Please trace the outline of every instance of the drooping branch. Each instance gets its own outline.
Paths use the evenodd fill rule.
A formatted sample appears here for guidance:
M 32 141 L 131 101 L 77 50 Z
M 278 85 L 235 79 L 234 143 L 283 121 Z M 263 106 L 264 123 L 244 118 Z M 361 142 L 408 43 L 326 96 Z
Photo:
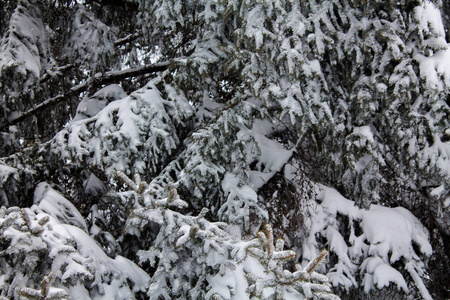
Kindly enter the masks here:
M 82 83 L 74 86 L 67 91 L 54 97 L 45 100 L 27 111 L 14 114 L 3 124 L 0 125 L 0 130 L 4 130 L 8 126 L 15 125 L 49 107 L 57 104 L 63 101 L 70 96 L 78 95 L 81 93 L 86 91 L 93 86 L 98 86 L 119 81 L 123 79 L 166 70 L 169 66 L 176 61 L 165 61 L 158 63 L 145 65 L 143 66 L 117 71 L 112 71 L 101 74 L 99 72 Z

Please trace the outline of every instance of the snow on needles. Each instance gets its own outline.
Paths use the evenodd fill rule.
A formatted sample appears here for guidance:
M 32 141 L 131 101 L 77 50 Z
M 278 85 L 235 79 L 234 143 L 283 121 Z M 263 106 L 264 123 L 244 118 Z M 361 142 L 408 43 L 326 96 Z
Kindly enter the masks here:
M 41 70 L 46 68 L 48 49 L 46 45 L 49 45 L 44 25 L 39 17 L 42 13 L 35 7 L 29 6 L 25 3 L 20 2 L 11 19 L 7 37 L 0 46 L 0 69 L 2 69 L 16 65 L 22 66 L 18 69 L 24 74 L 28 72 L 32 73 L 35 77 L 39 77 Z M 23 5 L 28 6 L 23 8 Z
M 20 298 L 21 289 L 32 284 L 43 274 L 53 273 L 56 277 L 55 286 L 69 290 L 69 299 L 134 299 L 135 292 L 144 291 L 148 286 L 150 277 L 132 261 L 118 255 L 114 259 L 107 256 L 100 246 L 89 235 L 86 231 L 85 220 L 74 206 L 60 194 L 54 190 L 46 183 L 40 183 L 35 192 L 35 203 L 31 208 L 5 207 L 0 207 L 0 220 L 3 248 L 12 261 L 17 261 L 14 268 L 8 266 L 9 262 L 4 259 L 0 259 L 0 265 L 3 273 L 0 279 L 3 284 L 2 288 L 8 298 Z
M 428 241 L 429 236 L 427 230 L 413 214 L 403 207 L 390 208 L 378 205 L 373 205 L 367 210 L 356 207 L 353 202 L 345 198 L 335 190 L 321 185 L 321 191 L 317 198 L 323 202 L 318 206 L 312 222 L 322 224 L 316 227 L 312 235 L 320 232 L 326 235 L 330 251 L 335 253 L 339 260 L 333 269 L 328 274 L 331 283 L 336 286 L 340 284 L 347 288 L 353 285 L 357 285 L 354 275 L 356 265 L 360 265 L 361 271 L 364 276 L 362 284 L 366 293 L 373 289 L 387 287 L 392 283 L 407 292 L 408 288 L 405 279 L 399 270 L 395 269 L 393 263 L 400 262 L 410 274 L 425 299 L 429 299 L 429 294 L 423 283 L 422 278 L 426 277 L 422 260 L 423 256 L 430 257 L 433 249 Z M 339 232 L 339 225 L 336 220 L 339 215 L 347 217 L 350 230 L 349 246 Z M 361 230 L 356 230 L 357 226 Z
M 420 74 L 426 81 L 428 87 L 432 90 L 443 90 L 442 81 L 448 86 L 450 85 L 450 51 L 446 42 L 445 41 L 445 33 L 440 12 L 438 8 L 428 1 L 424 1 L 422 5 L 418 6 L 414 9 L 415 13 L 415 18 L 418 24 L 419 30 L 419 37 L 424 40 L 426 46 L 442 48 L 443 44 L 446 47 L 436 52 L 427 52 L 415 55 L 414 59 L 418 61 L 420 65 Z

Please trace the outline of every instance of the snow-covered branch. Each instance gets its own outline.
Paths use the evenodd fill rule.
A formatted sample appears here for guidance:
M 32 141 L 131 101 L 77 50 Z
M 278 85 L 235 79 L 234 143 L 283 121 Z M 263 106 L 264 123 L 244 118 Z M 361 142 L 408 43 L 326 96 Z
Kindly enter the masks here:
M 53 67 L 49 69 L 47 69 L 45 74 L 40 78 L 39 83 L 41 83 L 41 84 L 47 81 L 52 78 L 62 76 L 65 71 L 70 69 L 74 67 L 74 65 L 72 64 L 68 64 L 63 66 L 57 67 Z
M 8 126 L 15 125 L 45 109 L 50 106 L 55 105 L 63 101 L 67 98 L 71 96 L 77 95 L 88 90 L 88 89 L 92 87 L 119 81 L 123 79 L 166 70 L 173 61 L 165 61 L 161 62 L 118 71 L 112 71 L 104 73 L 105 74 L 98 73 L 79 84 L 74 86 L 64 93 L 48 99 L 44 101 L 27 111 L 12 115 L 6 123 L 0 125 L 0 129 L 4 129 Z
M 141 36 L 141 32 L 137 32 L 137 33 L 130 34 L 122 38 L 117 40 L 114 42 L 114 46 L 120 46 L 130 42 L 136 39 L 140 36 Z

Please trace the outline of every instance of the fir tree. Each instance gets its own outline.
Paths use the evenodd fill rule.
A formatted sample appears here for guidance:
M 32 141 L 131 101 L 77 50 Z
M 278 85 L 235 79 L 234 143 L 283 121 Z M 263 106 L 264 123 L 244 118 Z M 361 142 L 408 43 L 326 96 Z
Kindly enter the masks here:
M 361 298 L 361 292 L 382 297 L 395 288 L 399 296 L 447 298 L 448 289 L 442 279 L 448 277 L 449 198 L 449 116 L 450 58 L 440 8 L 447 9 L 448 4 L 425 0 L 357 1 L 350 0 L 190 1 L 167 0 L 149 1 L 0 1 L 6 17 L 0 21 L 1 40 L 0 53 L 0 202 L 9 207 L 3 212 L 5 240 L 2 247 L 17 256 L 16 264 L 29 252 L 27 263 L 34 270 L 37 264 L 52 261 L 36 254 L 70 242 L 57 238 L 51 246 L 37 230 L 54 234 L 46 224 L 35 225 L 41 214 L 48 214 L 99 243 L 98 253 L 130 258 L 141 265 L 133 270 L 149 279 L 149 286 L 121 284 L 112 270 L 94 270 L 78 249 L 84 276 L 55 271 L 55 288 L 70 288 L 77 284 L 92 297 L 108 294 L 108 283 L 96 279 L 106 275 L 136 297 L 143 293 L 167 298 L 285 297 L 295 292 L 306 297 L 325 291 L 332 297 L 324 277 L 304 278 L 308 263 L 326 246 L 332 258 L 320 267 L 337 291 Z M 12 286 L 14 261 L 2 260 L 3 295 L 18 294 L 21 288 L 43 297 L 40 283 L 53 270 L 49 269 Z M 75 207 L 64 201 L 54 202 L 51 211 L 32 203 L 45 199 L 38 183 L 44 181 L 67 196 Z M 272 241 L 274 233 L 295 251 L 295 257 L 280 244 Z M 256 232 L 268 222 L 274 227 L 252 240 Z M 250 275 L 251 263 L 268 276 Z M 234 275 L 248 283 L 244 288 L 231 280 Z M 380 211 L 396 220 L 385 223 Z M 402 240 L 392 238 L 403 227 Z M 376 234 L 375 227 L 383 228 L 384 237 Z M 24 243 L 11 243 L 23 237 Z

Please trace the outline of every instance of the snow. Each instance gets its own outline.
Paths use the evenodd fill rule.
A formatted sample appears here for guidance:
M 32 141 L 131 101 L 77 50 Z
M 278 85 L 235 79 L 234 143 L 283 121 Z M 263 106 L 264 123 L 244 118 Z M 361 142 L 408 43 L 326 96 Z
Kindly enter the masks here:
M 96 196 L 100 194 L 106 190 L 106 188 L 104 184 L 98 177 L 93 174 L 90 174 L 89 178 L 85 181 L 84 186 L 85 192 L 87 195 L 91 195 Z
M 111 68 L 115 67 L 113 57 L 115 53 L 114 43 L 115 39 L 112 29 L 96 18 L 92 12 L 87 9 L 83 4 L 75 6 L 76 12 L 74 17 L 71 21 L 73 22 L 71 32 L 68 41 L 63 45 L 62 52 L 62 57 L 72 59 L 77 58 L 78 62 L 88 64 L 91 72 L 96 72 L 102 69 L 102 66 L 108 65 Z
M 258 167 L 264 172 L 279 172 L 286 163 L 291 156 L 292 155 L 292 151 L 284 149 L 278 142 L 269 139 L 264 136 L 259 134 L 255 134 L 254 136 L 258 146 L 260 150 L 260 155 L 257 157 L 258 161 L 257 167 Z
M 361 224 L 362 228 L 367 239 L 371 245 L 369 249 L 369 255 L 382 257 L 385 262 L 389 261 L 392 263 L 396 262 L 402 256 L 407 259 L 411 259 L 412 251 L 412 229 L 413 225 L 406 219 L 402 215 L 397 213 L 395 209 L 378 206 L 373 206 L 367 211 L 363 212 L 363 218 Z M 391 254 L 390 259 L 388 256 L 390 252 Z
M 145 87 L 134 92 L 125 98 L 121 98 L 124 94 L 119 86 L 115 85 L 106 87 L 80 105 L 76 118 L 65 127 L 52 141 L 56 154 L 60 156 L 67 161 L 75 163 L 79 160 L 86 160 L 88 164 L 105 168 L 105 173 L 111 176 L 116 171 L 123 171 L 143 174 L 146 169 L 159 165 L 172 154 L 172 150 L 176 148 L 179 142 L 175 129 L 185 125 L 183 121 L 192 115 L 193 110 L 182 93 L 166 85 L 165 90 L 168 99 L 163 99 L 161 93 L 155 85 L 162 80 L 158 77 L 149 82 Z M 104 108 L 97 112 L 105 104 Z
M 15 174 L 17 173 L 17 169 L 6 165 L 1 162 L 0 163 L 0 186 L 6 182 L 10 176 Z
M 108 257 L 94 240 L 89 237 L 86 232 L 74 226 L 62 224 L 54 224 L 53 227 L 55 231 L 68 238 L 76 242 L 78 252 L 83 256 L 91 259 L 94 269 L 94 280 L 92 284 L 97 285 L 102 285 L 104 291 L 100 290 L 101 295 L 94 298 L 105 299 L 111 299 L 114 295 L 118 295 L 123 293 L 127 294 L 131 294 L 130 290 L 124 286 L 124 281 L 131 280 L 134 284 L 134 290 L 145 290 L 149 282 L 149 275 L 132 262 L 124 257 L 118 256 L 114 259 Z M 102 282 L 104 276 L 110 275 L 112 275 L 112 281 L 104 285 Z M 73 269 L 65 271 L 69 274 L 77 274 L 77 270 Z
M 354 202 L 344 197 L 336 190 L 325 186 L 321 186 L 321 190 L 317 196 L 317 199 L 322 201 L 321 205 L 325 208 L 326 212 L 334 216 L 338 213 L 355 218 L 361 218 L 362 214 L 360 209 L 356 206 Z
M 306 10 L 295 1 L 289 4 L 291 15 L 285 22 L 277 22 L 285 15 L 274 13 L 277 19 L 268 19 L 272 3 L 250 3 L 248 13 L 244 4 L 241 9 L 227 7 L 227 30 L 240 23 L 247 27 L 244 32 L 235 31 L 243 51 L 232 51 L 232 57 L 223 51 L 223 57 L 232 63 L 250 64 L 247 72 L 243 71 L 242 84 L 235 99 L 243 99 L 252 94 L 264 94 L 291 116 L 292 125 L 315 123 L 312 128 L 326 134 L 334 131 L 322 131 L 321 121 L 334 128 L 334 121 L 326 122 L 326 117 L 340 113 L 327 105 L 327 100 L 344 102 L 340 97 L 352 99 L 352 92 L 333 85 L 327 90 L 327 80 L 322 73 L 331 74 L 332 67 L 318 57 L 324 54 L 335 63 L 342 63 L 341 58 L 355 57 L 356 65 L 373 53 L 373 64 L 382 64 L 372 79 L 386 81 L 383 63 L 393 63 L 391 56 L 408 63 L 398 65 L 395 71 L 410 70 L 415 75 L 408 53 L 413 53 L 421 74 L 428 87 L 445 91 L 444 85 L 450 83 L 450 51 L 445 48 L 444 32 L 439 11 L 432 3 L 425 1 L 414 10 L 415 18 L 421 21 L 418 30 L 426 42 L 408 50 L 399 37 L 411 38 L 417 33 L 398 28 L 402 26 L 410 28 L 409 19 L 403 24 L 351 13 L 346 16 L 345 1 L 324 1 L 318 5 L 305 4 Z M 192 148 L 193 160 L 178 159 L 176 155 L 194 145 L 187 140 L 179 142 L 174 133 L 178 131 L 193 138 L 202 137 L 197 124 L 181 131 L 182 118 L 173 123 L 176 105 L 170 107 L 171 99 L 163 99 L 156 87 L 147 87 L 127 96 L 119 86 L 109 86 L 82 101 L 78 107 L 76 116 L 60 137 L 62 142 L 51 149 L 56 152 L 61 144 L 67 146 L 60 154 L 78 166 L 78 159 L 93 168 L 101 168 L 110 177 L 117 169 L 129 173 L 138 172 L 155 178 L 168 161 L 174 159 L 180 167 L 166 169 L 174 179 L 189 178 L 194 184 L 184 186 L 184 192 L 196 189 L 191 193 L 199 198 L 196 209 L 209 204 L 216 210 L 227 200 L 229 220 L 238 222 L 250 215 L 246 209 L 250 205 L 259 206 L 258 190 L 278 172 L 284 170 L 287 179 L 294 178 L 293 165 L 288 164 L 293 152 L 266 134 L 276 126 L 268 122 L 256 121 L 250 130 L 243 125 L 237 139 L 224 139 L 225 135 L 235 131 L 218 129 L 218 138 L 205 139 L 205 147 Z M 367 272 L 364 287 L 368 290 L 393 284 L 407 291 L 403 275 L 396 268 L 404 263 L 425 298 L 426 288 L 420 288 L 423 276 L 418 261 L 433 254 L 428 234 L 418 220 L 404 208 L 392 208 L 374 205 L 368 210 L 362 210 L 335 190 L 324 187 L 317 198 L 322 202 L 313 204 L 316 215 L 304 222 L 311 222 L 312 237 L 306 239 L 304 258 L 313 257 L 318 245 L 316 235 L 324 235 L 330 249 L 339 260 L 330 274 L 331 281 L 348 287 L 357 285 L 358 271 L 361 263 Z M 68 200 L 41 183 L 36 190 L 34 200 L 38 208 L 66 225 L 52 223 L 61 235 L 75 241 L 82 255 L 92 257 L 94 251 L 102 251 L 93 241 L 83 244 L 87 224 Z M 235 271 L 226 270 L 224 277 L 212 276 L 210 282 L 220 293 L 230 297 L 243 287 L 238 287 L 243 270 L 239 265 Z M 212 120 L 211 124 L 215 124 L 214 117 L 223 115 L 228 118 L 227 112 L 218 110 L 224 106 L 214 102 L 208 91 L 212 77 L 203 76 L 205 88 L 203 106 L 199 107 L 197 116 L 200 122 Z M 435 138 L 435 144 L 425 149 L 423 157 L 443 169 L 449 170 L 450 147 Z M 100 35 L 98 29 L 105 28 L 102 24 L 93 24 L 93 14 L 77 12 L 75 23 L 82 26 L 81 16 L 86 15 L 88 20 L 79 33 L 77 39 L 98 42 L 92 36 L 110 40 L 109 34 Z M 196 47 L 194 57 L 210 62 L 216 60 L 218 70 L 224 67 L 214 49 L 219 47 L 206 39 L 210 33 L 205 27 L 204 45 L 196 44 L 199 40 L 191 40 Z M 405 86 L 414 85 L 414 76 L 392 75 L 388 86 L 383 83 L 369 82 L 382 93 L 392 91 L 391 84 Z M 375 144 L 373 126 L 353 127 L 358 146 Z M 240 143 L 236 149 L 248 142 L 246 162 L 239 157 L 244 151 L 220 156 L 221 144 L 225 140 Z M 39 56 L 27 57 L 34 50 L 21 47 L 18 51 L 19 57 L 26 57 L 24 68 L 32 73 L 40 73 Z M 356 37 L 370 38 L 372 31 L 379 35 L 382 46 L 387 41 L 387 51 L 379 52 L 376 45 L 363 44 L 367 53 L 362 54 Z M 349 108 L 342 106 L 346 120 L 336 125 L 340 132 L 336 138 L 352 132 L 351 123 L 358 122 Z M 106 190 L 104 184 L 94 174 L 90 174 L 83 187 L 88 195 Z M 201 19 L 222 21 L 219 6 L 206 3 Z M 373 153 L 359 157 L 354 166 L 357 173 L 362 174 L 373 160 Z M 99 263 L 125 270 L 132 269 L 126 261 L 112 263 L 106 255 L 100 255 Z M 175 245 L 180 247 L 189 242 L 190 226 L 183 226 Z M 189 70 L 198 70 L 204 75 L 211 65 L 205 63 L 192 67 L 189 57 L 185 59 Z M 179 18 L 182 25 L 190 24 L 181 12 L 183 4 L 179 1 L 173 18 Z M 0 185 L 16 171 L 0 166 Z M 90 44 L 94 62 L 99 57 L 109 57 L 107 52 L 98 52 L 99 46 Z M 279 50 L 272 51 L 268 44 L 280 45 L 281 39 L 286 58 L 277 57 Z M 231 224 L 227 230 L 240 238 L 242 234 L 239 225 Z M 268 25 L 283 37 L 272 42 L 270 32 L 264 31 Z M 170 79 L 177 85 L 184 80 L 181 69 Z M 295 83 L 283 82 L 278 77 L 290 77 L 289 72 L 296 72 Z M 434 197 L 445 196 L 444 185 L 430 192 Z M 49 254 L 54 258 L 71 247 L 54 248 Z M 176 227 L 174 219 L 166 216 L 168 234 Z M 331 26 L 347 27 L 349 39 L 341 39 L 343 33 Z M 367 98 L 371 94 L 354 86 L 355 95 Z M 185 168 L 184 162 L 198 165 L 179 175 L 176 171 Z M 105 285 L 105 297 L 113 296 L 114 290 Z M 414 154 L 419 143 L 410 142 L 410 154 Z M 255 79 L 245 92 L 247 75 Z M 286 27 L 293 29 L 288 38 L 282 36 Z M 178 32 L 175 43 L 180 43 L 186 36 Z M 170 7 L 158 10 L 160 14 L 166 12 L 170 20 Z M 394 98 L 398 97 L 402 90 L 396 85 Z M 350 239 L 346 240 L 343 230 L 350 230 Z M 195 156 L 195 152 L 210 151 L 210 154 Z M 266 65 L 263 60 L 271 56 L 275 59 Z M 31 38 L 24 19 L 25 36 Z M 262 50 L 252 54 L 248 46 Z M 205 252 L 215 247 L 205 243 Z M 299 11 L 311 12 L 306 19 Z M 224 47 L 235 47 L 225 39 Z M 188 91 L 197 100 L 196 91 Z M 125 291 L 120 297 L 127 298 L 129 294 Z M 240 67 L 227 68 L 240 72 Z M 219 124 L 228 126 L 233 120 Z M 226 161 L 214 165 L 216 159 Z M 229 168 L 236 161 L 236 170 Z M 349 77 L 356 78 L 359 73 L 354 73 Z M 444 205 L 450 205 L 448 196 Z M 210 194 L 219 200 L 209 199 Z M 333 5 L 329 11 L 325 5 Z M 219 146 L 211 146 L 216 140 Z M 336 148 L 342 146 L 337 140 Z M 245 117 L 237 116 L 240 122 Z M 322 11 L 318 17 L 316 9 Z M 174 20 L 170 25 L 177 27 Z M 174 98 L 184 98 L 178 94 Z
M 421 38 L 426 39 L 424 43 L 434 49 L 440 49 L 434 53 L 431 50 L 424 53 L 417 53 L 413 58 L 420 63 L 420 76 L 426 80 L 427 87 L 432 90 L 438 90 L 442 91 L 444 88 L 442 82 L 448 87 L 450 84 L 450 50 L 445 40 L 445 32 L 440 11 L 434 4 L 429 1 L 424 1 L 422 5 L 417 6 L 414 10 L 416 22 L 417 22 L 420 30 Z
M 384 259 L 384 261 L 393 263 L 397 261 L 401 258 L 412 259 L 415 254 L 411 244 L 414 242 L 420 246 L 421 252 L 429 256 L 432 254 L 431 246 L 428 241 L 428 233 L 421 223 L 407 210 L 401 207 L 391 208 L 378 205 L 372 205 L 369 210 L 360 209 L 354 205 L 353 201 L 347 199 L 335 190 L 327 187 L 322 187 L 322 192 L 318 195 L 325 212 L 334 216 L 338 213 L 347 216 L 353 220 L 357 219 L 361 220 L 361 226 L 365 237 L 370 244 L 369 254 L 378 256 Z
M 409 291 L 404 276 L 392 265 L 399 262 L 403 264 L 415 281 L 416 285 L 424 285 L 421 294 L 426 298 L 428 293 L 420 276 L 414 273 L 424 274 L 424 268 L 421 257 L 428 257 L 432 255 L 432 248 L 429 242 L 429 235 L 426 229 L 414 215 L 406 209 L 402 207 L 391 208 L 378 205 L 372 205 L 367 210 L 356 207 L 353 201 L 347 199 L 334 189 L 320 185 L 321 190 L 316 198 L 321 202 L 313 212 L 311 223 L 312 237 L 317 233 L 325 235 L 330 251 L 336 254 L 339 261 L 329 273 L 330 282 L 335 286 L 341 285 L 347 288 L 357 285 L 354 275 L 357 266 L 362 258 L 361 271 L 365 275 L 362 284 L 366 293 L 375 287 L 380 288 L 394 284 L 400 289 Z M 339 231 L 339 224 L 335 221 L 338 215 L 348 216 L 348 225 L 350 229 L 349 246 Z M 313 256 L 310 252 L 315 248 L 315 240 L 306 239 L 303 254 L 307 257 Z M 358 237 L 355 233 L 354 223 L 358 224 L 362 231 Z M 419 247 L 418 253 L 413 247 L 413 243 Z M 406 268 L 410 264 L 415 267 Z
M 415 16 L 417 20 L 421 20 L 425 24 L 426 24 L 425 28 L 429 28 L 427 33 L 436 35 L 440 37 L 445 37 L 445 32 L 443 24 L 442 19 L 441 13 L 438 7 L 436 7 L 431 1 L 425 0 L 427 1 L 423 1 L 423 4 L 415 7 L 414 10 Z
M 369 141 L 369 142 L 373 144 L 374 143 L 374 139 L 373 134 L 369 126 L 366 126 L 356 127 L 356 125 L 353 129 L 353 134 L 360 136 Z
M 394 210 L 404 218 L 405 222 L 411 224 L 412 226 L 411 236 L 411 240 L 416 243 L 419 247 L 421 253 L 425 254 L 427 256 L 431 256 L 433 251 L 430 243 L 429 242 L 429 234 L 427 230 L 413 214 L 408 210 L 402 207 L 395 207 Z
M 99 294 L 94 297 L 91 290 L 91 296 L 96 299 L 129 298 L 134 294 L 128 287 L 127 280 L 132 280 L 133 291 L 146 290 L 150 279 L 148 274 L 135 264 L 126 258 L 117 255 L 114 260 L 107 256 L 102 249 L 87 233 L 87 226 L 81 215 L 70 202 L 54 190 L 46 183 L 41 183 L 36 187 L 34 199 L 35 204 L 31 209 L 37 213 L 37 220 L 48 213 L 50 217 L 48 230 L 42 234 L 43 241 L 47 244 L 50 249 L 49 255 L 53 260 L 52 266 L 63 282 L 70 282 L 75 285 L 69 288 L 70 299 L 85 299 L 86 289 L 72 281 L 80 274 L 91 278 L 93 287 L 97 285 Z M 103 281 L 110 276 L 111 281 Z
M 415 265 L 413 262 L 408 262 L 405 266 L 406 270 L 409 272 L 421 294 L 425 300 L 432 300 L 432 298 L 424 284 L 419 274 L 417 273 Z
M 340 255 L 348 252 L 348 247 L 345 240 L 344 239 L 336 229 L 332 227 L 328 227 L 327 230 L 326 234 L 329 238 L 328 242 L 328 246 L 329 250 L 337 254 L 341 260 L 345 260 L 346 265 L 351 265 L 351 262 L 347 255 Z
M 235 175 L 229 172 L 226 172 L 222 181 L 222 188 L 227 197 L 227 201 L 220 209 L 218 214 L 228 219 L 229 222 L 236 224 L 243 221 L 245 228 L 249 228 L 250 217 L 247 212 L 250 207 L 258 207 L 258 197 L 256 191 L 249 185 L 242 184 L 240 179 Z
M 371 245 L 370 253 L 384 258 L 385 263 L 389 261 L 393 263 L 401 258 L 412 259 L 414 254 L 412 247 L 412 242 L 417 243 L 420 247 L 423 254 L 431 255 L 431 246 L 428 241 L 428 233 L 421 223 L 409 211 L 402 207 L 391 208 L 378 205 L 372 205 L 369 210 L 360 209 L 354 205 L 354 202 L 345 198 L 335 190 L 327 187 L 322 187 L 322 191 L 317 197 L 323 201 L 321 204 L 324 208 L 324 211 L 334 216 L 338 213 L 350 217 L 352 220 L 357 219 L 361 220 L 361 225 L 365 236 Z M 392 255 L 388 258 L 389 252 Z
M 105 87 L 96 92 L 92 97 L 85 96 L 79 104 L 77 108 L 75 118 L 74 116 L 73 121 L 76 121 L 89 118 L 94 116 L 102 110 L 109 102 L 127 97 L 127 95 L 120 86 L 116 84 L 112 84 Z
M 87 225 L 85 220 L 73 204 L 66 199 L 60 194 L 50 187 L 48 183 L 43 182 L 38 184 L 35 190 L 34 195 L 34 204 L 38 205 L 41 210 L 54 217 L 60 221 L 64 223 L 73 225 L 87 231 Z
M 247 291 L 248 285 L 244 270 L 246 263 L 247 267 L 250 262 L 249 261 L 254 258 L 247 257 L 245 264 L 237 264 L 235 269 L 231 269 L 227 268 L 225 274 L 223 275 L 218 274 L 208 277 L 207 280 L 211 288 L 207 294 L 207 298 L 215 294 L 219 295 L 225 299 L 236 299 L 236 300 L 249 298 Z
M 386 264 L 378 257 L 369 257 L 363 262 L 362 269 L 366 272 L 365 276 L 363 280 L 364 284 L 364 290 L 367 294 L 375 285 L 378 289 L 382 289 L 384 287 L 388 287 L 391 282 L 395 284 L 406 292 L 408 292 L 408 288 L 406 283 L 401 273 L 392 267 Z
M 233 236 L 235 236 L 238 240 L 242 239 L 242 231 L 240 227 L 241 226 L 231 224 L 226 227 L 226 232 L 227 232 Z
M 438 197 L 442 195 L 446 192 L 445 187 L 444 185 L 441 185 L 431 190 L 430 195 L 432 196 L 436 196 Z
M 450 86 L 450 49 L 446 49 L 437 52 L 433 55 L 428 57 L 421 54 L 418 54 L 413 58 L 418 61 L 420 66 L 420 73 L 421 77 L 425 79 L 427 83 L 428 88 L 432 90 L 443 90 L 442 81 L 448 86 Z
M 238 136 L 243 135 L 252 136 L 254 144 L 249 142 L 247 145 L 247 162 L 249 163 L 256 162 L 255 166 L 256 170 L 249 171 L 249 186 L 253 188 L 256 191 L 266 183 L 277 172 L 281 171 L 292 155 L 293 150 L 287 150 L 278 142 L 265 137 L 263 133 L 267 134 L 275 125 L 267 121 L 257 120 L 254 124 L 251 130 L 252 131 L 244 130 L 238 133 Z M 252 151 L 252 147 L 256 147 L 257 151 Z
M 256 49 L 260 48 L 264 41 L 264 35 L 271 34 L 264 26 L 265 16 L 264 9 L 262 4 L 257 4 L 252 8 L 250 12 L 248 12 L 248 17 L 247 21 L 245 34 L 248 36 L 253 38 L 255 42 Z
M 420 154 L 421 161 L 419 166 L 423 168 L 431 168 L 436 167 L 439 169 L 439 173 L 445 178 L 450 178 L 450 143 L 446 142 L 442 142 L 440 136 L 437 134 L 433 134 L 433 143 L 431 146 L 427 145 L 425 147 Z
M 27 71 L 33 74 L 37 78 L 40 76 L 41 70 L 48 66 L 41 64 L 41 57 L 45 59 L 48 49 L 44 48 L 49 44 L 45 28 L 39 15 L 34 15 L 37 11 L 31 11 L 25 6 L 19 5 L 11 17 L 8 38 L 1 41 L 5 42 L 0 46 L 0 70 L 8 66 L 20 65 L 19 70 L 25 74 Z M 33 7 L 32 10 L 37 9 Z
M 83 286 L 79 285 L 74 285 L 76 286 L 71 286 L 68 288 L 68 292 L 70 296 L 70 300 L 83 300 L 90 299 L 89 291 Z
M 373 159 L 372 155 L 364 155 L 359 159 L 358 160 L 355 164 L 355 168 L 356 172 L 361 173 L 363 173 L 366 168 Z
M 196 116 L 198 121 L 201 122 L 205 122 L 209 119 L 213 118 L 216 114 L 223 106 L 223 105 L 213 101 L 206 91 L 202 98 L 202 102 L 201 104 L 197 106 Z

